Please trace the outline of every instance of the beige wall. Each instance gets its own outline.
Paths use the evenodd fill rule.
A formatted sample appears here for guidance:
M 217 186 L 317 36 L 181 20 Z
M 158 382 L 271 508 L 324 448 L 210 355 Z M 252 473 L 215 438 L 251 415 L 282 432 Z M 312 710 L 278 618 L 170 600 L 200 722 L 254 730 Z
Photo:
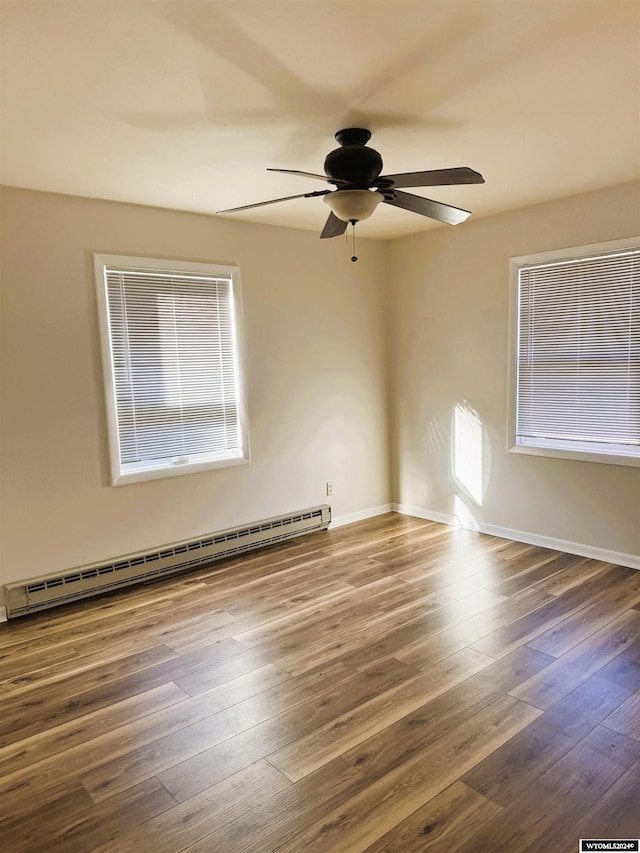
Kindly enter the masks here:
M 197 215 L 4 188 L 2 199 L 2 563 L 1 583 L 56 571 L 203 534 L 284 512 L 327 502 L 324 481 L 334 480 L 333 517 L 366 511 L 389 502 L 384 291 L 381 269 L 385 246 L 378 242 L 360 240 L 359 263 L 353 264 L 343 240 L 321 241 L 311 233 L 237 223 Z M 92 262 L 93 251 L 238 264 L 242 272 L 252 459 L 248 465 L 110 488 Z
M 389 249 L 389 287 L 390 335 L 392 343 L 391 382 L 393 501 L 433 515 L 458 516 L 468 524 L 511 530 L 631 555 L 640 555 L 640 471 L 636 468 L 507 454 L 507 390 L 509 295 L 509 257 L 518 255 L 633 236 L 640 233 L 639 186 L 629 185 L 468 222 L 456 228 L 440 229 L 392 242 Z M 459 429 L 481 435 L 481 458 L 460 459 L 457 472 L 451 460 L 457 409 Z M 482 495 L 474 484 L 481 465 Z

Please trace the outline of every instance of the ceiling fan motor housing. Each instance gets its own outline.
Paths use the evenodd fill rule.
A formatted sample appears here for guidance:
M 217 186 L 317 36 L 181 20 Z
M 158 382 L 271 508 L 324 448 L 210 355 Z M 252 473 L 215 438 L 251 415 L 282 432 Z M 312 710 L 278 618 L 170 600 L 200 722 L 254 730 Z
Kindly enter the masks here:
M 360 128 L 351 128 L 336 132 L 335 136 L 341 147 L 329 152 L 324 163 L 324 171 L 329 179 L 333 178 L 349 182 L 353 188 L 369 189 L 374 183 L 382 170 L 383 163 L 380 154 L 373 149 L 365 147 L 371 135 L 370 131 Z

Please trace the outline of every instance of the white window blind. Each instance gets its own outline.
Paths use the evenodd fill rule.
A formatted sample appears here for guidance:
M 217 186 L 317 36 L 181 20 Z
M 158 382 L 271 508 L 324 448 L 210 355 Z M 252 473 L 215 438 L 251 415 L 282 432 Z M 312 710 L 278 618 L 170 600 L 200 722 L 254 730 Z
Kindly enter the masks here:
M 628 249 L 583 257 L 522 265 L 518 270 L 517 388 L 515 438 L 518 445 L 628 457 L 640 457 L 640 250 Z
M 163 269 L 152 267 L 130 267 L 107 262 L 102 264 L 109 352 L 113 482 L 143 479 L 149 474 L 160 476 L 221 464 L 246 460 L 246 428 L 237 335 L 236 304 L 233 273 L 208 273 L 191 269 Z

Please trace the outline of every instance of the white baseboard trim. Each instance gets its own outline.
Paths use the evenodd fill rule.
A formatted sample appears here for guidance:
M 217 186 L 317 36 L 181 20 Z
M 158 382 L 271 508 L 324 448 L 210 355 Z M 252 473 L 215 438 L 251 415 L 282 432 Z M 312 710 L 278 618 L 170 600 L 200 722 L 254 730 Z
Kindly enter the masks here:
M 7 621 L 7 614 L 6 607 L 2 606 L 4 607 L 0 607 L 0 623 L 3 622 Z
M 393 512 L 407 515 L 454 526 L 458 526 L 456 518 L 452 515 L 426 510 L 420 508 L 402 504 L 393 503 L 391 506 Z
M 467 527 L 481 533 L 573 554 L 635 569 L 640 571 L 640 556 L 610 550 L 588 545 L 527 532 L 479 522 L 473 527 Z M 455 526 L 465 527 L 455 516 L 400 504 L 392 504 L 392 510 L 400 513 Z
M 369 508 L 345 515 L 333 518 L 330 525 L 330 529 L 387 513 L 392 512 L 392 504 L 388 503 L 375 507 Z

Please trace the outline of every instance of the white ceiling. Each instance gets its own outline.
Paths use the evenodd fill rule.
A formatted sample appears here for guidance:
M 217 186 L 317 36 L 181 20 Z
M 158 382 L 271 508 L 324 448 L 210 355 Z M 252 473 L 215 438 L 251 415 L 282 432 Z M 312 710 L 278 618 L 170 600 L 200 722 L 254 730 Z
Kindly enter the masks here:
M 343 126 L 368 126 L 374 133 L 370 144 L 383 155 L 385 173 L 468 166 L 484 174 L 486 184 L 410 190 L 483 215 L 636 179 L 640 171 L 640 3 L 603 0 L 248 0 L 190 2 L 186 0 L 2 0 L 1 181 L 7 185 L 212 214 L 217 210 L 325 188 L 320 181 L 267 172 L 267 166 L 323 173 L 323 158 L 336 144 L 332 135 Z M 284 202 L 233 215 L 237 219 L 320 231 L 329 211 L 320 198 Z M 383 204 L 359 228 L 361 236 L 388 238 L 433 227 L 433 221 Z

